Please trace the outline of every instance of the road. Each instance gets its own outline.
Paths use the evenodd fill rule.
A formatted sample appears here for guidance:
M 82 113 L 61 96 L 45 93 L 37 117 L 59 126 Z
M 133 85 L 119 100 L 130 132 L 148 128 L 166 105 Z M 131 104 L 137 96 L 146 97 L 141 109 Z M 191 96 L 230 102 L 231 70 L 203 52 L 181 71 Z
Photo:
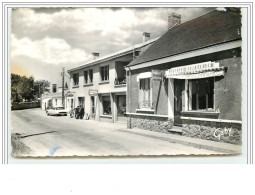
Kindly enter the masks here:
M 90 120 L 78 120 L 64 116 L 47 116 L 44 111 L 37 109 L 26 109 L 28 110 L 11 111 L 11 134 L 19 134 L 22 138 L 19 140 L 31 149 L 29 153 L 20 154 L 20 156 L 101 156 L 106 156 L 110 155 L 117 156 L 129 155 L 133 156 L 140 155 L 169 155 L 212 154 L 218 154 L 220 153 L 210 150 L 202 149 L 175 143 L 170 143 L 169 141 L 158 139 L 154 137 L 144 136 L 138 133 L 129 133 L 126 127 L 126 124 L 101 122 Z M 135 130 L 145 132 L 145 130 Z

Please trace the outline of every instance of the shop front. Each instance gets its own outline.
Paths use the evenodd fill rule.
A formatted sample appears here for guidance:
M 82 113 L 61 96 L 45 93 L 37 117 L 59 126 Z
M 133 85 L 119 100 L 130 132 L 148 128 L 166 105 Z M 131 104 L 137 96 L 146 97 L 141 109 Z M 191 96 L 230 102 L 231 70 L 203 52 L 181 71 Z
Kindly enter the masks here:
M 137 103 L 136 102 L 134 96 L 131 100 L 131 112 L 128 113 L 128 128 L 139 128 L 167 133 L 173 132 L 176 129 L 184 135 L 192 137 L 237 144 L 241 144 L 241 130 L 242 126 L 241 117 L 241 96 L 240 98 L 241 63 L 240 59 L 229 59 L 220 61 L 209 61 L 170 68 L 166 70 L 157 70 L 153 69 L 149 72 L 144 72 L 133 76 L 138 84 L 137 95 L 138 93 Z M 132 89 L 131 93 L 135 94 L 135 89 Z M 136 109 L 133 109 L 136 104 L 138 105 Z
M 165 76 L 168 80 L 170 87 L 172 82 L 173 84 L 174 91 L 173 95 L 169 94 L 169 98 L 173 105 L 170 106 L 175 110 L 171 111 L 174 115 L 174 126 L 182 126 L 182 116 L 195 116 L 193 117 L 201 116 L 204 118 L 218 118 L 219 114 L 218 107 L 216 110 L 215 103 L 215 83 L 218 78 L 224 78 L 224 75 L 228 67 L 221 66 L 220 68 L 219 63 L 209 61 L 210 62 L 206 62 L 190 65 L 172 68 L 165 72 Z

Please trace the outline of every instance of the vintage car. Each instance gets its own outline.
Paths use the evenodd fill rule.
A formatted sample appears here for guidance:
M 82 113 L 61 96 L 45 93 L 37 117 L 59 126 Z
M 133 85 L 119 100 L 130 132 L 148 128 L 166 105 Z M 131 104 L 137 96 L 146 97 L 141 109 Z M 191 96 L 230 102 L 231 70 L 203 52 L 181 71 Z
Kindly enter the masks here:
M 64 107 L 56 107 L 48 109 L 46 111 L 47 116 L 48 115 L 58 115 L 67 116 L 68 112 Z

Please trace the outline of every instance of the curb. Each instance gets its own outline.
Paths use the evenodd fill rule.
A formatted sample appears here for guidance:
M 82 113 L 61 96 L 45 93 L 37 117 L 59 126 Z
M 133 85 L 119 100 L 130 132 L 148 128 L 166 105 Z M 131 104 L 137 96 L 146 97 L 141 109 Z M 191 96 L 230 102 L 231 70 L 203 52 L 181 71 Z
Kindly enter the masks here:
M 148 137 L 156 139 L 160 139 L 159 138 L 164 141 L 168 141 L 172 143 L 176 143 L 188 146 L 192 146 L 196 148 L 203 149 L 213 150 L 219 152 L 230 154 L 241 154 L 241 151 L 239 151 L 223 148 L 215 146 L 208 145 L 197 143 L 181 140 L 173 138 L 168 137 L 168 138 L 155 135 L 151 135 L 138 132 L 128 131 L 130 130 L 121 129 L 123 130 L 118 130 L 125 133 L 128 133 L 138 135 Z

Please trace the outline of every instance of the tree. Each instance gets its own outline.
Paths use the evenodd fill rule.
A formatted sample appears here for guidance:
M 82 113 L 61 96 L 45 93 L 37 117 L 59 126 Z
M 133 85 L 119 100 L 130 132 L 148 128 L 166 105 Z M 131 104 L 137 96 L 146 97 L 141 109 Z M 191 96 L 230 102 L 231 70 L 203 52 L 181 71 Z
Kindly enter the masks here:
M 40 96 L 46 92 L 50 92 L 50 82 L 45 80 L 38 80 L 34 82 L 34 93 L 38 98 L 42 97 Z
M 15 74 L 11 74 L 11 101 L 16 102 L 21 102 L 22 100 L 21 94 L 19 93 L 20 89 L 20 86 L 19 85 L 21 80 L 21 76 Z
M 20 93 L 22 97 L 25 101 L 32 101 L 30 100 L 34 99 L 34 91 L 33 86 L 34 82 L 34 78 L 31 76 L 28 78 L 24 76 L 22 78 L 21 76 L 21 81 L 20 85 L 21 89 L 20 88 Z
M 35 100 L 37 96 L 37 98 L 41 97 L 41 94 L 50 91 L 49 86 L 50 88 L 50 84 L 48 81 L 44 80 L 42 80 L 34 81 L 34 79 L 31 75 L 30 77 L 22 76 L 14 74 L 11 74 L 11 101 L 14 102 L 28 101 Z
M 26 76 L 22 76 L 14 74 L 11 74 L 11 100 L 15 102 L 20 102 L 24 100 L 26 101 L 30 101 L 35 98 L 34 97 L 33 88 L 34 78 L 32 77 L 27 78 Z

